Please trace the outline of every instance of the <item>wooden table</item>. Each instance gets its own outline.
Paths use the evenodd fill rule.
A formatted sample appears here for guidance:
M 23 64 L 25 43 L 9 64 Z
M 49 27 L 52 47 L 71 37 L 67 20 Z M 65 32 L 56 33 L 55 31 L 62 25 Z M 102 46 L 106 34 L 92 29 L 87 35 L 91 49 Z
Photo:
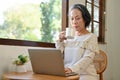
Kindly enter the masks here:
M 79 80 L 79 76 L 78 75 L 74 76 L 64 77 L 58 76 L 48 75 L 38 74 L 34 74 L 34 73 L 30 71 L 28 72 L 21 73 L 13 72 L 8 72 L 10 73 L 3 74 L 2 79 L 5 80 Z

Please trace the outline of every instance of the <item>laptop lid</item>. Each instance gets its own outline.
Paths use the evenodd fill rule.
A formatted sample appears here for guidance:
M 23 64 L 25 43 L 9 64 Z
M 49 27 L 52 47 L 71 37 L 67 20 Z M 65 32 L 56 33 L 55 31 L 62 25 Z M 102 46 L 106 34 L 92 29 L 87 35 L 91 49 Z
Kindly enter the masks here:
M 28 49 L 29 54 L 32 66 L 33 71 L 34 73 L 47 74 L 56 75 L 61 76 L 65 76 L 64 66 L 63 57 L 61 51 L 55 48 L 44 48 L 40 49 Z

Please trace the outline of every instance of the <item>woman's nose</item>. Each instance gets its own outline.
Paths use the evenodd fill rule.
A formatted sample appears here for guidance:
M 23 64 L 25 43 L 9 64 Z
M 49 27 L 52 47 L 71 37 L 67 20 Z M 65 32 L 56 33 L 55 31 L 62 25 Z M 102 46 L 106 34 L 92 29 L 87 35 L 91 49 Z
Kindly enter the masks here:
M 75 18 L 73 21 L 73 24 L 77 24 L 77 20 Z

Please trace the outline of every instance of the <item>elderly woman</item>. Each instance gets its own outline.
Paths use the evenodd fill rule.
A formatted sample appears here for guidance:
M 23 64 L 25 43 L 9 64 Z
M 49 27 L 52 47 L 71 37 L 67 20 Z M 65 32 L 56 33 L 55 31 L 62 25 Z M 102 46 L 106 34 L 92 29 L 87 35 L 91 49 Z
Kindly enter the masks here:
M 56 44 L 56 48 L 61 49 L 59 50 L 64 51 L 64 55 L 65 71 L 67 73 L 75 72 L 78 73 L 80 76 L 80 80 L 98 80 L 96 70 L 94 65 L 93 62 L 95 54 L 98 54 L 99 52 L 98 44 L 97 40 L 97 36 L 94 34 L 88 31 L 86 28 L 89 27 L 90 21 L 91 21 L 91 17 L 90 14 L 85 6 L 81 4 L 74 4 L 70 9 L 69 13 L 70 21 L 72 27 L 75 31 L 76 35 L 75 33 L 74 39 L 67 39 L 65 36 L 65 31 L 62 31 L 59 35 L 59 40 L 57 40 Z

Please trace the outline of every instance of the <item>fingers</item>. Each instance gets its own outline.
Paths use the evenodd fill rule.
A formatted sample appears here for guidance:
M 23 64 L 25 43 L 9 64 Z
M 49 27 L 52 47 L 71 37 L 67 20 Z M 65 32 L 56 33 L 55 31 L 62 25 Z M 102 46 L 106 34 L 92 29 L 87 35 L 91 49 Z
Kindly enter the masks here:
M 61 31 L 63 32 L 60 32 L 59 36 L 60 38 L 65 37 L 65 31 Z
M 71 73 L 73 71 L 69 68 L 65 68 L 65 73 Z
M 60 32 L 59 37 L 60 41 L 62 41 L 66 39 L 65 35 L 65 31 L 61 31 L 63 32 Z

